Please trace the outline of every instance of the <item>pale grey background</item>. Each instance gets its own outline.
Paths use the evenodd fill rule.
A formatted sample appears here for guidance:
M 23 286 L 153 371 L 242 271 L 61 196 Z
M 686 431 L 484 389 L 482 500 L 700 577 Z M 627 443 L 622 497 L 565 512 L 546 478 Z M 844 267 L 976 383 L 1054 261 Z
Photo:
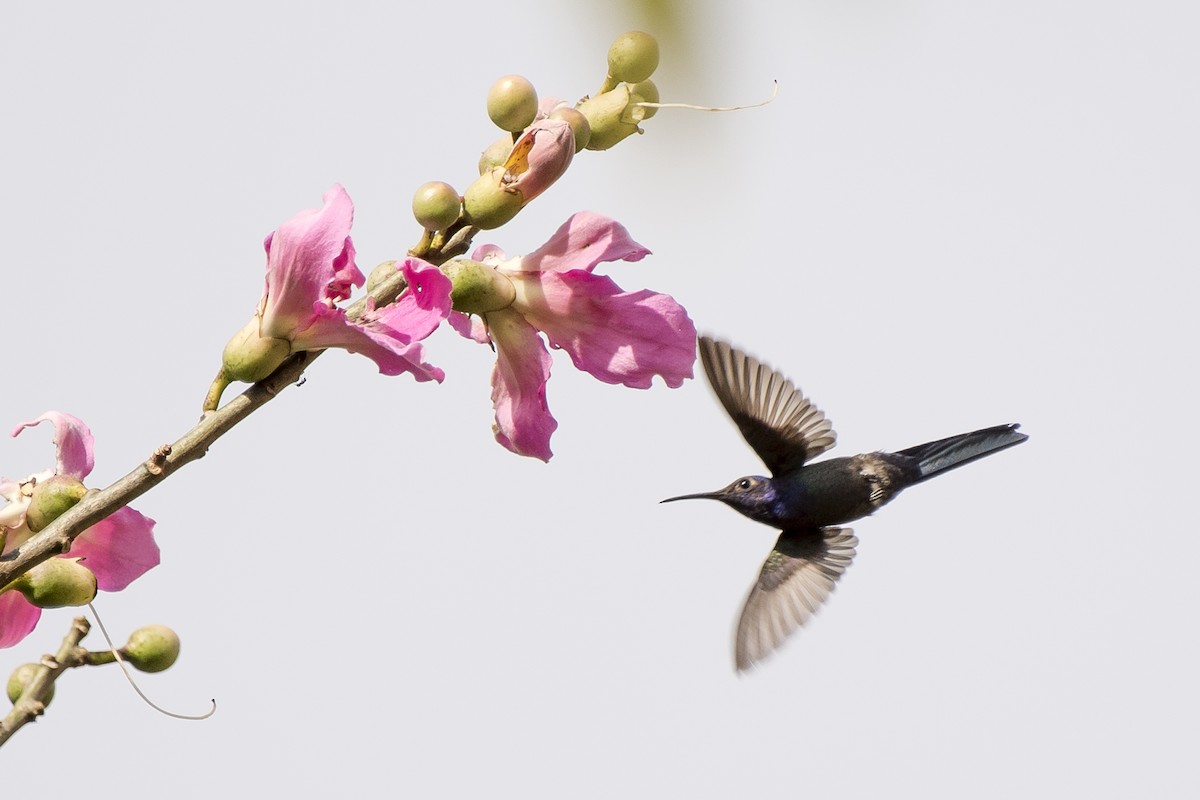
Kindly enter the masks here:
M 1030 443 L 919 488 L 858 525 L 860 557 L 820 617 L 762 670 L 740 679 L 731 671 L 731 625 L 774 534 L 714 504 L 657 506 L 663 496 L 712 488 L 760 467 L 701 382 L 640 392 L 598 384 L 558 354 L 548 398 L 560 425 L 550 466 L 506 453 L 490 438 L 489 351 L 442 330 L 428 345 L 448 376 L 442 387 L 380 377 L 365 359 L 337 354 L 136 507 L 157 519 L 164 564 L 100 607 L 115 631 L 162 620 L 184 637 L 180 665 L 141 683 L 163 705 L 186 713 L 221 704 L 208 723 L 173 722 L 140 705 L 112 668 L 68 675 L 48 716 L 3 749 L 1 787 L 12 797 L 44 782 L 109 797 L 198 796 L 249 791 L 425 797 L 1188 797 L 1198 792 L 1195 474 L 1196 219 L 1200 203 L 1197 12 L 1192 2 L 687 2 L 675 34 L 631 4 L 464 3 L 12 4 L 1 23 L 4 428 L 54 407 L 83 417 L 97 436 L 95 485 L 114 480 L 193 422 L 227 337 L 247 320 L 262 290 L 262 237 L 340 180 L 358 205 L 354 237 L 364 270 L 415 242 L 408 198 L 423 180 L 471 181 L 478 152 L 494 138 L 482 101 L 496 76 L 522 72 L 545 94 L 578 96 L 600 85 L 608 42 L 627 27 L 663 33 L 663 99 L 722 105 L 759 100 L 780 80 L 774 105 L 740 114 L 660 113 L 640 139 L 578 160 L 564 180 L 491 240 L 516 254 L 534 248 L 572 212 L 589 207 L 621 219 L 654 256 L 610 270 L 624 287 L 671 291 L 699 324 L 785 369 L 834 419 L 841 454 L 904 446 L 994 423 L 1021 421 Z M 0 473 L 19 476 L 50 463 L 46 433 L 0 442 Z M 71 613 L 55 611 L 23 645 L 2 654 L 2 672 L 57 645 Z

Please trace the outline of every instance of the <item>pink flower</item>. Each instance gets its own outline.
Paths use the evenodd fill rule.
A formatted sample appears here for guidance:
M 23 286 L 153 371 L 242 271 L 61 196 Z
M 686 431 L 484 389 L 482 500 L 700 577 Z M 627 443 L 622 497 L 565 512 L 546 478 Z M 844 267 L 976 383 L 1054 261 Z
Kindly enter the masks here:
M 127 506 L 87 529 L 76 538 L 67 557 L 77 559 L 95 575 L 98 588 L 107 591 L 120 591 L 160 562 L 159 551 L 153 537 L 154 521 Z M 33 536 L 25 521 L 33 486 L 55 475 L 64 475 L 82 480 L 91 472 L 93 465 L 93 438 L 87 425 L 67 413 L 48 412 L 35 419 L 17 426 L 10 435 L 16 437 L 24 429 L 48 421 L 54 425 L 57 462 L 55 467 L 32 475 L 22 483 L 0 478 L 0 495 L 9 502 L 0 511 L 0 529 L 7 532 L 4 553 L 18 546 Z M 0 593 L 0 647 L 9 647 L 20 641 L 35 628 L 42 610 L 28 602 L 20 592 L 12 590 Z
M 537 332 L 543 332 L 553 348 L 566 350 L 576 367 L 607 383 L 647 389 L 654 375 L 660 375 L 669 387 L 676 388 L 693 375 L 696 331 L 684 308 L 669 296 L 647 290 L 624 292 L 611 278 L 592 273 L 598 263 L 617 260 L 638 261 L 650 252 L 632 240 L 622 224 L 598 214 L 584 211 L 569 218 L 543 246 L 523 257 L 510 259 L 495 245 L 483 245 L 473 255 L 474 259 L 492 267 L 512 282 L 516 298 L 505 308 L 484 313 L 480 321 L 454 311 L 450 323 L 463 335 L 495 346 L 498 360 L 492 377 L 496 440 L 513 452 L 548 460 L 552 454 L 548 441 L 557 425 L 547 406 L 545 391 L 552 360 Z
M 418 381 L 443 380 L 443 371 L 425 362 L 419 341 L 425 338 L 447 317 L 450 309 L 450 282 L 435 266 L 417 258 L 407 258 L 396 267 L 404 272 L 408 285 L 398 301 L 377 310 L 371 303 L 366 313 L 353 321 L 335 304 L 348 298 L 353 288 L 363 285 L 365 279 L 355 263 L 355 249 L 349 235 L 353 219 L 353 203 L 341 185 L 335 185 L 324 195 L 322 208 L 300 212 L 266 238 L 267 266 L 264 293 L 254 318 L 225 348 L 223 372 L 225 383 L 232 380 L 254 382 L 266 377 L 291 353 L 335 347 L 362 354 L 373 360 L 383 374 L 394 375 L 409 371 Z M 216 399 L 211 397 L 205 408 L 215 408 Z

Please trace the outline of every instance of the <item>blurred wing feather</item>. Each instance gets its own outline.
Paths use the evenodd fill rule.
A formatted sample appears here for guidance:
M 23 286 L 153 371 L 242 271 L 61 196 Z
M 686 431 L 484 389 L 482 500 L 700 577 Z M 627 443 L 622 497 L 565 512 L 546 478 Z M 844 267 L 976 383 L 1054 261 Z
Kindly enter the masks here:
M 770 655 L 796 630 L 807 622 L 826 600 L 854 557 L 858 539 L 849 528 L 830 527 L 821 529 L 790 530 L 782 532 L 773 550 L 764 563 L 760 574 L 746 601 L 737 629 L 735 647 L 737 670 L 743 671 Z
M 699 337 L 699 354 L 708 379 L 718 398 L 747 441 L 774 475 L 795 469 L 832 447 L 837 440 L 831 422 L 787 378 L 748 355 L 721 341 Z

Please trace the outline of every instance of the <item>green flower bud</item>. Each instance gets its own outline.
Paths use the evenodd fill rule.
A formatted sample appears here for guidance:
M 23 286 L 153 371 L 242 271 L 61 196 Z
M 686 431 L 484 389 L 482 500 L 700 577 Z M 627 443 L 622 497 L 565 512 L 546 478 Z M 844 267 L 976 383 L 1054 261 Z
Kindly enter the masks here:
M 255 316 L 238 333 L 234 335 L 226 346 L 223 353 L 223 371 L 228 380 L 254 383 L 267 377 L 278 368 L 291 352 L 291 345 L 287 340 L 262 337 L 259 332 L 260 317 Z
M 503 130 L 514 133 L 523 130 L 534 121 L 538 110 L 538 100 L 536 91 L 530 81 L 520 75 L 510 75 L 497 80 L 489 90 L 487 97 L 487 111 L 490 119 Z
M 397 271 L 397 260 L 389 260 L 380 263 L 371 271 L 366 280 L 365 290 L 369 293 L 380 285 Z
M 42 562 L 12 582 L 11 587 L 21 593 L 32 604 L 41 608 L 51 608 L 86 605 L 96 597 L 97 585 L 95 575 L 80 563 L 78 559 L 54 557 Z
M 659 61 L 659 49 L 657 41 L 650 34 L 638 31 L 623 33 L 614 41 L 608 52 L 608 65 L 609 75 L 617 81 L 636 83 L 646 80 L 657 68 Z
M 516 292 L 511 280 L 497 270 L 476 261 L 465 259 L 455 259 L 445 263 L 440 269 L 452 282 L 451 300 L 455 310 L 466 313 L 481 314 L 506 308 L 514 301 Z
M 525 202 L 519 193 L 510 190 L 503 181 L 507 171 L 504 166 L 498 166 L 482 175 L 468 187 L 463 196 L 463 210 L 470 224 L 483 229 L 492 229 L 502 226 L 516 216 Z
M 576 109 L 566 106 L 561 106 L 549 113 L 549 118 L 566 121 L 570 126 L 573 133 L 575 145 L 575 153 L 579 152 L 586 147 L 591 135 L 590 125 L 586 116 Z
M 482 152 L 478 165 L 480 176 L 497 167 L 504 165 L 513 146 L 513 139 L 509 134 L 496 140 Z
M 640 102 L 660 103 L 660 95 L 656 85 L 650 80 L 645 80 L 637 83 L 630 87 L 631 97 L 631 104 L 642 103 Z M 642 121 L 653 117 L 659 110 L 654 107 L 631 105 L 629 112 L 631 117 L 635 120 Z
M 415 192 L 412 203 L 413 212 L 416 219 L 426 230 L 435 231 L 448 229 L 458 218 L 461 210 L 461 199 L 455 189 L 447 183 L 439 181 L 432 181 L 421 185 Z
M 134 631 L 125 645 L 120 651 L 121 656 L 138 670 L 145 672 L 161 672 L 171 667 L 176 661 L 180 653 L 181 643 L 177 634 L 170 628 L 164 625 L 155 624 L 142 627 Z
M 629 105 L 634 102 L 628 84 L 621 84 L 612 90 L 586 99 L 579 103 L 577 109 L 587 118 L 591 133 L 587 146 L 589 150 L 600 151 L 608 149 L 634 133 L 642 133 L 636 122 L 641 118 L 640 114 L 635 118 Z
M 35 677 L 40 665 L 33 663 L 27 663 L 19 666 L 11 673 L 7 683 L 7 696 L 13 704 L 17 703 Z M 48 706 L 54 697 L 55 686 L 52 682 L 43 701 L 44 705 Z
M 33 489 L 29 506 L 26 512 L 26 522 L 30 530 L 36 533 L 42 530 L 63 513 L 72 507 L 82 499 L 88 490 L 79 479 L 66 475 L 56 475 L 46 480 L 38 482 Z

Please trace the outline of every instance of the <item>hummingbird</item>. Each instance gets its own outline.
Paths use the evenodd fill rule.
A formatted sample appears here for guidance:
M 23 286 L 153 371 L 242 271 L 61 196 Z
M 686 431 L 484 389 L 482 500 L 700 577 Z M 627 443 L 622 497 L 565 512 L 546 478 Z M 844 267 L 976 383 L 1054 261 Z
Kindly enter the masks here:
M 855 556 L 858 539 L 845 524 L 871 514 L 908 487 L 975 460 L 1026 441 L 1017 424 L 1005 424 L 925 443 L 892 453 L 877 452 L 808 463 L 834 446 L 837 438 L 830 421 L 787 377 L 725 342 L 701 336 L 698 349 L 703 368 L 715 394 L 744 437 L 772 474 L 768 477 L 755 475 L 739 478 L 721 490 L 670 497 L 662 503 L 688 499 L 714 499 L 759 522 L 782 530 L 745 602 L 735 635 L 736 670 L 744 671 L 771 654 L 822 606 Z

